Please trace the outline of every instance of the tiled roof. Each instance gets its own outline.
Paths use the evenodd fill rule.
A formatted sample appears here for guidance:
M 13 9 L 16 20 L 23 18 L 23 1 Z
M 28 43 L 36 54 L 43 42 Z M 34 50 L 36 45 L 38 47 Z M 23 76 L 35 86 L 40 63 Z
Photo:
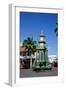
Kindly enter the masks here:
M 27 52 L 29 50 L 25 48 L 20 48 L 20 52 Z

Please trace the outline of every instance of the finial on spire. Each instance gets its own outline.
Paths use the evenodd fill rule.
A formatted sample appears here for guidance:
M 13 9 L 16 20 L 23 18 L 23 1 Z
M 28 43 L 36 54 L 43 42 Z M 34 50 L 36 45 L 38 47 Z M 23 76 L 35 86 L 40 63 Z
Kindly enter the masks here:
M 43 35 L 43 30 L 41 30 L 41 35 Z
M 42 29 L 41 32 L 40 37 L 45 37 L 44 32 Z

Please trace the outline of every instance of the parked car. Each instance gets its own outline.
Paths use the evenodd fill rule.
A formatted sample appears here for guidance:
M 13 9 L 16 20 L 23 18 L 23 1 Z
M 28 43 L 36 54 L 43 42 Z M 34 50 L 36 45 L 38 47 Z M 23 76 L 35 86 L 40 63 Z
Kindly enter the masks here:
M 58 67 L 58 62 L 57 61 L 55 62 L 54 60 L 53 65 L 54 67 Z

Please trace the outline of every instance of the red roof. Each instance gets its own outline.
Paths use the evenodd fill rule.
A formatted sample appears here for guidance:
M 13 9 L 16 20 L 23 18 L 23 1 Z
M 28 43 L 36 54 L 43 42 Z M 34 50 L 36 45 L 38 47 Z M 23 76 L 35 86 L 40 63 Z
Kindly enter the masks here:
M 20 48 L 20 52 L 27 52 L 29 50 L 25 48 Z

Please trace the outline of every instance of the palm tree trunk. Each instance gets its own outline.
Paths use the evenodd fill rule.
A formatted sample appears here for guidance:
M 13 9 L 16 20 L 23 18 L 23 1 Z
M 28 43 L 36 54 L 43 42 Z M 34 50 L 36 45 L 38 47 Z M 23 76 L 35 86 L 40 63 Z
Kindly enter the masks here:
M 30 67 L 32 70 L 32 54 L 30 57 Z

